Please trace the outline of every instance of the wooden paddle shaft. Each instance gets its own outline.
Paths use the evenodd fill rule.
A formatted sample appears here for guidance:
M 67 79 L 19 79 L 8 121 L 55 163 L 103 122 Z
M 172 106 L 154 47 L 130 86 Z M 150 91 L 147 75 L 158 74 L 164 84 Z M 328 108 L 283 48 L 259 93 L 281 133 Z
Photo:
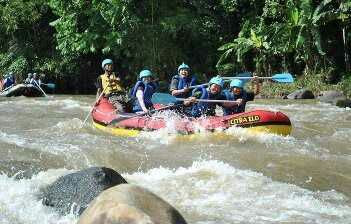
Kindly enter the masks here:
M 99 101 L 103 95 L 105 90 L 106 90 L 107 87 L 105 87 L 102 91 L 98 98 L 98 99 L 95 100 L 94 103 L 91 108 L 89 112 L 85 118 L 82 125 L 84 126 L 87 120 L 92 112 L 94 108 L 94 106 L 98 101 L 99 103 Z
M 6 91 L 15 85 L 13 83 L 12 85 L 8 87 L 1 91 L 1 92 L 5 92 Z
M 222 77 L 222 79 L 253 79 L 253 77 Z M 257 79 L 282 79 L 283 77 L 282 78 L 278 77 L 277 78 L 273 77 L 257 77 Z
M 33 79 L 33 80 L 36 85 L 44 95 L 46 97 L 48 97 L 46 93 L 44 91 L 36 81 L 36 80 Z
M 223 103 L 230 102 L 232 103 L 237 101 L 225 100 L 218 100 L 202 99 L 196 99 L 197 102 L 218 102 Z M 177 98 L 178 101 L 186 101 L 190 99 L 181 98 Z

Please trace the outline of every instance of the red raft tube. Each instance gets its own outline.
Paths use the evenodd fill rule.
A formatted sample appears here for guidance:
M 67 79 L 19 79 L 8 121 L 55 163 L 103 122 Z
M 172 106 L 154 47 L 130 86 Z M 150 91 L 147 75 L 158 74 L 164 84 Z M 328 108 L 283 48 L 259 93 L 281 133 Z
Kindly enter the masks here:
M 242 113 L 225 116 L 214 116 L 202 117 L 197 119 L 191 118 L 184 118 L 177 120 L 174 125 L 175 131 L 180 134 L 187 135 L 196 134 L 196 130 L 201 129 L 211 132 L 221 130 L 223 131 L 233 126 L 244 128 L 254 133 L 269 133 L 286 136 L 290 134 L 292 129 L 291 123 L 288 117 L 281 112 L 277 112 L 264 110 L 253 110 Z M 93 124 L 95 127 L 105 132 L 118 136 L 131 137 L 135 137 L 139 135 L 141 131 L 153 131 L 166 128 L 167 122 L 164 118 L 160 117 L 138 116 L 133 113 L 117 114 L 114 107 L 110 104 L 106 98 L 102 98 L 95 106 L 92 112 Z M 114 122 L 117 118 L 120 122 Z

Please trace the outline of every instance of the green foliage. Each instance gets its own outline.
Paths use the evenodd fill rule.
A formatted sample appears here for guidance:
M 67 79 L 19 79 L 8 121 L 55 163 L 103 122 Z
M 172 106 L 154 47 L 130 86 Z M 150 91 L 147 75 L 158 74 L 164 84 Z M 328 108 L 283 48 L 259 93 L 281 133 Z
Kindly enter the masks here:
M 13 54 L 1 54 L 0 57 L 0 68 L 5 68 L 7 69 L 2 69 L 0 70 L 0 74 L 5 74 L 9 72 L 14 72 L 12 73 L 16 74 L 16 79 L 18 80 L 22 80 L 23 78 L 22 74 L 27 71 L 28 63 L 27 59 L 26 58 L 22 56 L 16 57 L 15 58 Z
M 12 62 L 13 58 L 14 57 L 10 54 L 6 54 L 6 53 L 4 54 L 0 54 L 0 74 L 3 74 L 8 72 L 7 70 L 8 66 L 9 68 Z
M 341 88 L 346 96 L 349 98 L 351 98 L 351 73 L 344 75 L 344 77 L 345 77 L 340 84 L 341 86 Z
M 4 1 L 0 5 L 0 31 L 2 31 L 0 38 L 1 47 L 0 48 L 1 55 L 0 72 L 12 71 L 16 73 L 20 81 L 27 72 L 32 70 L 41 59 L 56 54 L 50 50 L 52 50 L 52 38 L 51 30 L 44 24 L 47 24 L 52 15 L 46 1 L 40 0 L 30 1 L 18 0 Z
M 131 85 L 136 79 L 136 75 L 141 69 L 150 68 L 163 82 L 168 82 L 179 64 L 184 61 L 190 65 L 194 73 L 205 74 L 202 78 L 207 79 L 218 72 L 222 74 L 232 74 L 245 70 L 254 71 L 261 75 L 270 75 L 276 72 L 289 71 L 297 75 L 310 74 L 321 74 L 329 68 L 339 72 L 331 73 L 333 80 L 341 80 L 338 74 L 350 70 L 349 53 L 351 4 L 349 0 L 334 1 L 330 0 L 227 0 L 215 1 L 201 0 L 197 1 L 125 0 L 72 0 L 35 0 L 29 1 L 19 0 L 0 1 L 0 72 L 15 71 L 19 73 L 26 73 L 30 71 L 45 72 L 54 77 L 70 77 L 76 81 L 84 80 L 78 83 L 84 88 L 88 87 L 94 89 L 93 83 L 101 70 L 100 63 L 103 58 L 112 58 L 116 63 L 117 72 L 123 75 L 124 81 Z M 323 77 L 316 75 L 312 78 L 323 80 Z M 324 85 L 315 81 L 309 82 Z
M 6 31 L 7 34 L 11 34 L 21 28 L 23 29 L 26 26 L 36 21 L 40 18 L 40 9 L 39 5 L 43 4 L 45 2 L 39 0 L 35 1 L 15 0 L 11 0 L 0 4 L 0 10 L 1 16 L 0 18 L 2 29 Z
M 316 74 L 312 73 L 306 74 L 303 76 L 295 80 L 295 82 L 291 84 L 283 84 L 268 82 L 264 83 L 262 90 L 262 94 L 264 97 L 273 98 L 279 96 L 284 96 L 298 89 L 302 89 L 302 88 L 310 90 L 315 94 L 313 95 L 317 96 L 321 91 L 332 90 L 342 90 L 342 84 L 334 85 L 327 84 L 323 81 L 327 75 L 327 71 L 323 71 L 323 72 Z
M 220 68 L 224 66 L 227 67 L 238 68 L 243 67 L 250 62 L 243 62 L 243 58 L 251 57 L 251 62 L 255 63 L 255 67 L 258 73 L 269 75 L 273 72 L 272 69 L 275 65 L 277 58 L 280 58 L 280 66 L 281 70 L 286 70 L 290 67 L 294 67 L 294 64 L 287 65 L 287 57 L 293 58 L 289 63 L 304 63 L 306 71 L 318 67 L 314 72 L 318 72 L 326 68 L 321 66 L 322 64 L 327 65 L 321 61 L 325 60 L 326 53 L 325 49 L 326 41 L 323 41 L 321 33 L 322 26 L 332 22 L 338 20 L 341 10 L 336 10 L 335 5 L 332 0 L 323 0 L 315 8 L 311 0 L 306 0 L 296 1 L 288 0 L 284 1 L 274 0 L 266 0 L 263 9 L 262 14 L 253 19 L 242 24 L 241 30 L 233 42 L 230 42 L 217 49 L 223 52 L 216 67 Z
M 9 68 L 9 70 L 18 75 L 16 76 L 19 77 L 22 79 L 25 78 L 22 76 L 27 69 L 28 65 L 28 62 L 26 58 L 22 56 L 19 57 L 15 59 L 11 64 Z

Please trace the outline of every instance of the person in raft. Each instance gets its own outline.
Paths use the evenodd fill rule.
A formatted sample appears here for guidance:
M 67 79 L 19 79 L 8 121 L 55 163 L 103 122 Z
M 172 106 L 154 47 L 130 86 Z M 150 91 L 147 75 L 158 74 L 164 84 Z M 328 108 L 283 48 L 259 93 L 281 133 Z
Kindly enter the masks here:
M 110 59 L 106 59 L 102 61 L 102 68 L 104 71 L 104 73 L 98 77 L 97 82 L 97 93 L 96 98 L 98 99 L 101 94 L 108 99 L 110 103 L 114 106 L 119 113 L 124 112 L 127 106 L 126 104 L 128 103 L 126 97 L 124 89 L 121 84 L 121 82 L 120 78 L 116 76 L 116 75 L 113 71 L 113 61 Z
M 131 93 L 131 97 L 135 99 L 134 101 L 133 108 L 133 112 L 144 112 L 146 113 L 153 108 L 153 105 L 151 100 L 152 96 L 156 91 L 158 87 L 158 83 L 154 81 L 152 81 L 152 74 L 150 70 L 142 70 L 139 74 L 139 78 L 132 90 Z
M 39 76 L 39 75 L 36 74 L 38 73 L 33 73 L 33 75 L 30 81 L 30 85 L 31 84 L 35 86 L 39 86 L 39 88 L 42 83 L 42 81 Z
M 6 75 L 5 76 L 3 81 L 2 82 L 2 89 L 5 90 L 16 84 L 16 80 L 14 74 L 11 72 Z
M 192 92 L 192 96 L 188 98 L 187 99 L 184 103 L 185 106 L 192 106 L 191 111 L 186 115 L 193 117 L 199 117 L 204 115 L 209 116 L 213 116 L 217 115 L 215 110 L 217 105 L 222 106 L 220 107 L 226 106 L 228 105 L 226 103 L 214 102 L 196 102 L 196 99 L 222 100 L 226 100 L 225 96 L 222 92 L 224 82 L 222 78 L 218 76 L 212 78 L 211 79 L 207 88 L 205 86 L 199 87 L 193 90 Z
M 256 95 L 258 95 L 260 91 L 260 84 L 258 78 L 258 76 L 254 76 L 251 80 L 251 85 L 252 83 L 251 89 L 254 91 L 247 91 L 244 89 L 245 81 L 244 81 L 240 79 L 233 79 L 230 83 L 230 90 L 228 91 L 224 91 L 224 95 L 226 96 L 226 100 L 235 101 L 232 103 L 227 103 L 223 110 L 223 115 L 228 115 L 245 112 L 246 103 L 249 101 L 253 101 Z
M 32 73 L 28 73 L 27 76 L 27 77 L 24 82 L 24 84 L 30 84 L 31 78 L 32 80 L 33 74 Z
M 183 62 L 178 68 L 178 74 L 173 76 L 171 80 L 170 89 L 170 93 L 174 96 L 178 98 L 186 98 L 191 96 L 191 89 L 188 87 L 196 85 L 196 80 L 194 76 L 190 75 L 190 67 L 186 64 Z

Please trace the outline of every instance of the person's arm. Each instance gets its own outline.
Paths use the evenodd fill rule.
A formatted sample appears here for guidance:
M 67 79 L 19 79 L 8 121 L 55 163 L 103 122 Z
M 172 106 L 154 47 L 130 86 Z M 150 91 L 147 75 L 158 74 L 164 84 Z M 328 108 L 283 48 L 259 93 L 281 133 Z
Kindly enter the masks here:
M 178 82 L 180 82 L 176 79 L 174 77 L 171 81 L 170 87 L 170 91 L 173 96 L 177 96 L 177 95 L 181 94 L 181 90 L 180 92 L 177 88 L 178 88 Z
M 143 111 L 144 112 L 148 112 L 148 110 L 145 105 L 144 100 L 144 93 L 143 89 L 139 87 L 136 93 L 136 96 L 138 100 L 139 104 L 141 107 Z
M 201 91 L 195 91 L 197 92 L 193 93 L 191 97 L 187 98 L 184 102 L 184 106 L 189 106 L 196 102 L 196 99 L 199 99 L 201 97 L 202 93 Z
M 174 96 L 176 96 L 190 91 L 189 90 L 188 88 L 183 88 L 185 89 L 177 90 L 172 90 L 171 94 Z
M 238 106 L 241 102 L 242 101 L 238 102 L 240 101 L 234 101 L 230 102 L 224 102 L 220 105 L 226 108 L 229 108 Z M 241 100 L 243 99 L 238 99 Z
M 178 86 L 179 80 L 175 78 L 173 78 L 171 82 L 170 89 L 171 95 L 176 96 L 180 95 L 184 93 L 186 93 L 190 91 L 190 89 L 186 87 L 182 89 L 178 89 Z

